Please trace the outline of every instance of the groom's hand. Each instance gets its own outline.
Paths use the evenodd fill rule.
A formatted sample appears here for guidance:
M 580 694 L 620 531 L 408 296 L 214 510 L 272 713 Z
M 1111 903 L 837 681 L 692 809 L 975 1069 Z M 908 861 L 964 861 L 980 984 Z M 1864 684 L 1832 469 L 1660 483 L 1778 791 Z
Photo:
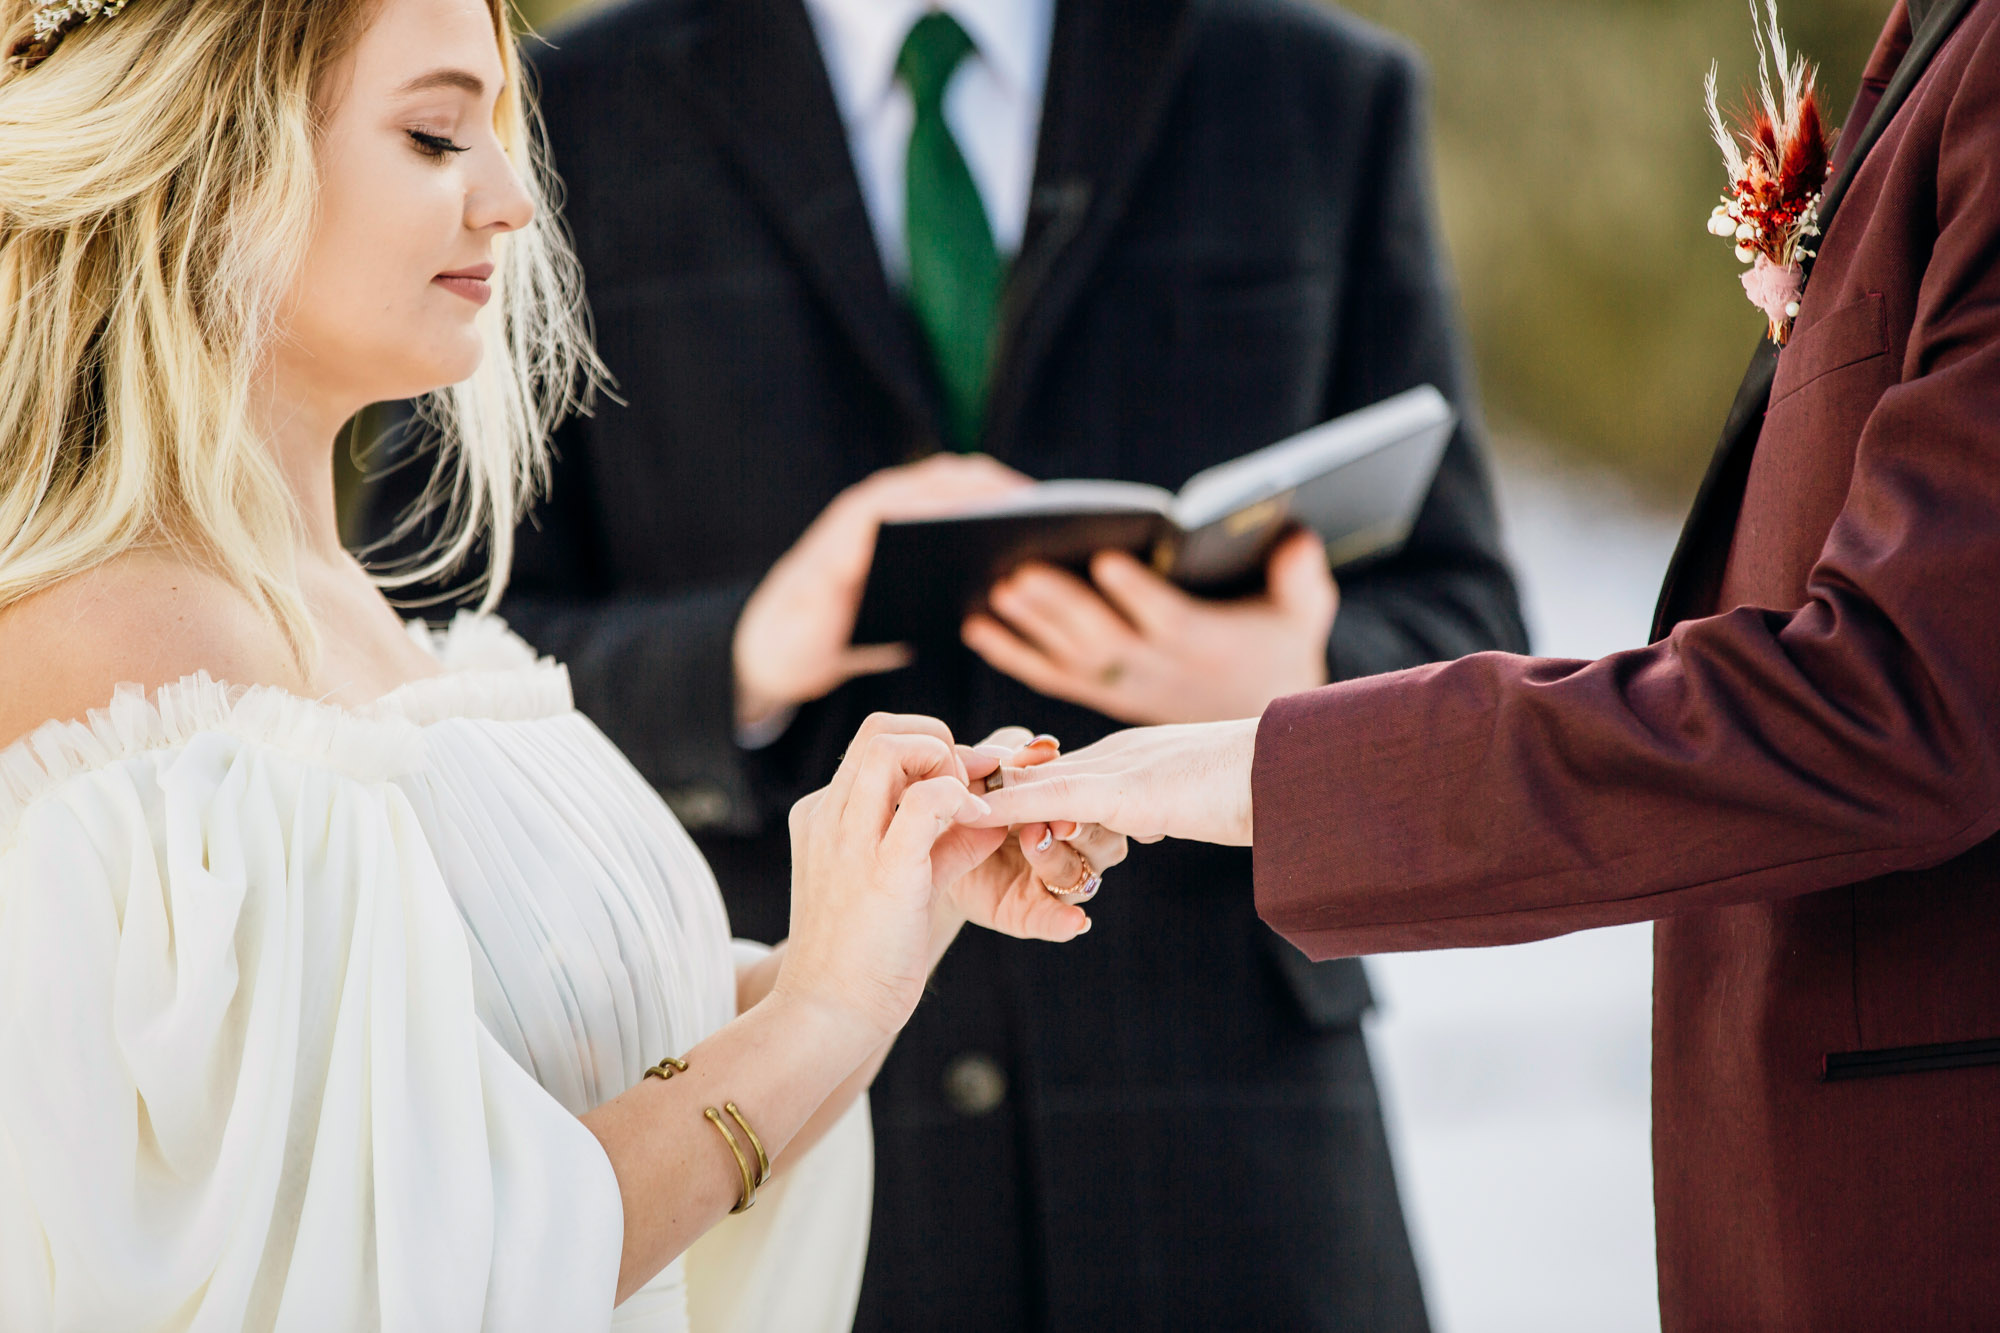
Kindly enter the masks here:
M 986 456 L 937 455 L 914 464 L 879 471 L 839 494 L 765 577 L 748 601 L 735 629 L 733 652 L 738 724 L 750 726 L 823 696 L 853 677 L 897 669 L 910 660 L 905 645 L 849 645 L 880 525 L 884 521 L 938 516 L 960 511 L 1031 483 L 1027 478 Z
M 1053 823 L 1090 825 L 1143 842 L 1169 837 L 1240 846 L 1250 845 L 1253 836 L 1252 779 L 1259 721 L 1253 719 L 1123 730 L 1083 749 L 1036 764 L 1006 768 L 1003 782 L 983 796 L 989 812 L 968 822 L 973 827 L 992 828 Z
M 1063 942 L 1089 930 L 1089 920 L 1076 900 L 1058 899 L 1046 886 L 1068 889 L 1080 884 L 1093 870 L 1100 873 L 1124 861 L 1128 849 L 1125 837 L 1097 826 L 1058 821 L 994 829 L 958 828 L 941 840 L 933 857 L 934 880 L 940 890 L 939 904 L 950 909 L 952 928 L 964 920 L 1018 938 Z M 960 747 L 960 757 L 974 793 L 983 795 L 1002 766 L 1015 773 L 1047 763 L 1060 752 L 1052 737 L 1032 737 L 1024 728 L 1002 728 L 976 747 Z M 941 933 L 939 954 L 951 935 Z
M 1091 564 L 1093 586 L 1064 571 L 1039 564 L 1025 566 L 996 585 L 988 598 L 996 615 L 974 615 L 963 625 L 963 641 L 990 664 L 1044 694 L 1068 700 L 1128 723 L 1202 722 L 1259 716 L 1273 699 L 1327 684 L 1326 644 L 1338 607 L 1338 591 L 1327 565 L 1324 547 L 1311 533 L 1299 532 L 1279 545 L 1269 560 L 1266 592 L 1246 599 L 1219 603 L 1192 597 L 1123 553 L 1100 553 Z

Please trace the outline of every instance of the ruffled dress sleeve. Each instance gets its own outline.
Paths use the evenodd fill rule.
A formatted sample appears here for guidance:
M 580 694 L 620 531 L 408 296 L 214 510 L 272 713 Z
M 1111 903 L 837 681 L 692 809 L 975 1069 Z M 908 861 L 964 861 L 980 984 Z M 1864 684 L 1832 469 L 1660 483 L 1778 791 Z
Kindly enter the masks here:
M 0 755 L 0 1328 L 11 1330 L 385 1329 L 418 1332 L 608 1328 L 623 1237 L 617 1182 L 596 1139 L 503 1051 L 477 1020 L 465 929 L 409 804 L 393 780 L 422 755 L 416 727 L 355 717 L 271 690 L 230 691 L 198 677 L 146 699 L 133 690 L 86 723 L 52 724 Z

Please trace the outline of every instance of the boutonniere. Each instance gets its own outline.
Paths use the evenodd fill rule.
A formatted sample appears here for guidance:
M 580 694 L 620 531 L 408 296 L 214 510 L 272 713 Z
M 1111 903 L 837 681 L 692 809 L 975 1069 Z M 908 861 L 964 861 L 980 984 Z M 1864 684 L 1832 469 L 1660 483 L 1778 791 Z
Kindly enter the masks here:
M 1727 124 L 1718 104 L 1716 67 L 1712 64 L 1706 82 L 1706 106 L 1711 132 L 1722 153 L 1732 187 L 1712 213 L 1708 231 L 1733 243 L 1737 259 L 1753 266 L 1740 277 L 1747 296 L 1768 317 L 1771 340 L 1784 345 L 1799 309 L 1805 277 L 1804 261 L 1815 255 L 1822 193 L 1828 172 L 1830 134 L 1822 118 L 1816 86 L 1817 68 L 1790 52 L 1777 22 L 1776 0 L 1766 0 L 1761 14 L 1756 0 L 1749 0 L 1759 64 L 1757 87 Z

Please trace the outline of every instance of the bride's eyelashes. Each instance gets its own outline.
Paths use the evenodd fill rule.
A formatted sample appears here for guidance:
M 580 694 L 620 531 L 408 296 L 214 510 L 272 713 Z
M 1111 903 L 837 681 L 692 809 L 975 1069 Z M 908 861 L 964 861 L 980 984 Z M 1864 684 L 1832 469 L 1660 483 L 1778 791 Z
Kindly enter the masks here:
M 436 160 L 444 160 L 449 156 L 469 151 L 469 145 L 461 145 L 444 136 L 413 128 L 406 131 L 416 150 L 424 156 Z

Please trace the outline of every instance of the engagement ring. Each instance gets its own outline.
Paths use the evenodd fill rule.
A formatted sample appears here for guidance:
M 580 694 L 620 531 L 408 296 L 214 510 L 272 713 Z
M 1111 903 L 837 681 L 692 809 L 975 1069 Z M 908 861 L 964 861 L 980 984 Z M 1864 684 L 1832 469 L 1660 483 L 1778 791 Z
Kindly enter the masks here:
M 1051 885 L 1045 885 L 1046 891 L 1064 902 L 1079 905 L 1088 901 L 1095 896 L 1102 884 L 1102 876 L 1082 854 L 1077 854 L 1082 867 L 1082 876 L 1076 884 L 1068 888 L 1061 888 Z

